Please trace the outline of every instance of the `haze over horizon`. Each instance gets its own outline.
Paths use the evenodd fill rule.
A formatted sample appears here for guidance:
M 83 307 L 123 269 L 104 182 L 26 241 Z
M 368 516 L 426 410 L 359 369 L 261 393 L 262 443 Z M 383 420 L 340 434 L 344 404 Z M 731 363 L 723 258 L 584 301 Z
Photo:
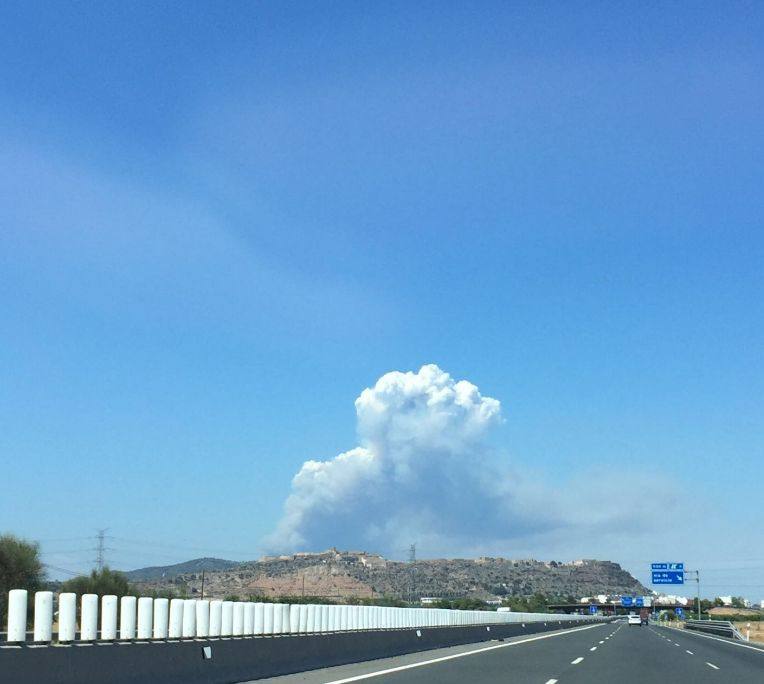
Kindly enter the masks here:
M 250 561 L 269 551 L 355 547 L 401 559 L 414 541 L 421 557 L 472 555 L 613 560 L 647 584 L 651 561 L 679 561 L 702 571 L 701 593 L 764 599 L 764 367 L 764 193 L 764 42 L 764 8 L 755 4 L 695 8 L 481 4 L 443 7 L 441 3 L 189 3 L 66 5 L 5 2 L 0 17 L 11 30 L 0 45 L 0 456 L 9 479 L 0 501 L 0 529 L 39 541 L 52 576 L 91 569 L 95 530 L 108 527 L 107 560 L 118 569 L 163 565 L 205 555 Z M 693 595 L 692 584 L 668 592 Z

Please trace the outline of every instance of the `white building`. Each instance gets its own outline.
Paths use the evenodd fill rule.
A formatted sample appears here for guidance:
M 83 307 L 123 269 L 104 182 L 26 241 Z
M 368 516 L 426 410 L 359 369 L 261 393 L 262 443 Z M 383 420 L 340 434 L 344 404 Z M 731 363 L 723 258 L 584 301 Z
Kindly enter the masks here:
M 683 606 L 687 605 L 689 601 L 687 598 L 673 595 L 662 595 L 655 598 L 655 602 L 656 606 L 667 605 L 674 605 L 678 604 Z

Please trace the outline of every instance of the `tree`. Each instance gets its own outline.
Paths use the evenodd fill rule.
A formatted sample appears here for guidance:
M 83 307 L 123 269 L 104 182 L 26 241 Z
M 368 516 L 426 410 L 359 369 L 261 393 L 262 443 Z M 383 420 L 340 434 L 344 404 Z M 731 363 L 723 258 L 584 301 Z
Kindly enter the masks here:
M 11 534 L 0 535 L 0 619 L 4 624 L 6 615 L 8 592 L 13 589 L 25 589 L 30 592 L 40 590 L 44 577 L 44 570 L 39 554 L 39 545 L 19 538 Z
M 83 575 L 75 577 L 62 583 L 61 592 L 71 592 L 80 595 L 84 594 L 115 595 L 119 597 L 134 594 L 134 590 L 123 573 L 105 567 L 99 571 L 93 570 L 89 576 Z
M 4 595 L 12 589 L 26 589 L 31 592 L 40 589 L 44 578 L 43 566 L 39 554 L 39 545 L 34 542 L 29 542 L 10 534 L 0 535 L 0 594 Z
M 731 606 L 735 608 L 744 608 L 746 607 L 744 598 L 739 596 L 733 596 L 731 602 Z
M 440 599 L 429 606 L 433 608 L 463 610 L 488 610 L 489 608 L 485 602 L 479 599 L 473 598 L 461 598 L 452 600 L 444 599 Z

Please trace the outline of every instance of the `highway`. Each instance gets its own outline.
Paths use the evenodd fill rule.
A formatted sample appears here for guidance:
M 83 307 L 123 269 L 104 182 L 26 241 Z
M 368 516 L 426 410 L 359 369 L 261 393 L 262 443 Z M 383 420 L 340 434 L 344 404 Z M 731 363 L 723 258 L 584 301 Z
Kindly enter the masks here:
M 620 622 L 584 627 L 510 639 L 502 642 L 486 642 L 262 680 L 260 684 L 347 684 L 364 681 L 386 684 L 439 684 L 508 682 L 522 684 L 574 684 L 663 682 L 697 684 L 713 683 L 760 684 L 764 681 L 764 648 L 673 629 L 654 626 L 631 626 Z

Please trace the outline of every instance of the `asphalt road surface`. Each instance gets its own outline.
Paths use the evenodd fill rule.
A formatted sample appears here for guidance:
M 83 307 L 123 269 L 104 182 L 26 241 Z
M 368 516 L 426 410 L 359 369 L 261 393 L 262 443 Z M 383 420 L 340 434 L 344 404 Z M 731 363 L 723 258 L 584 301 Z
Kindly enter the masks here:
M 454 684 L 458 683 L 579 684 L 615 683 L 728 684 L 764 684 L 764 648 L 679 630 L 653 626 L 629 626 L 623 621 L 510 639 L 503 642 L 487 642 L 261 680 L 259 684 L 347 684 L 367 681 L 371 684 Z

